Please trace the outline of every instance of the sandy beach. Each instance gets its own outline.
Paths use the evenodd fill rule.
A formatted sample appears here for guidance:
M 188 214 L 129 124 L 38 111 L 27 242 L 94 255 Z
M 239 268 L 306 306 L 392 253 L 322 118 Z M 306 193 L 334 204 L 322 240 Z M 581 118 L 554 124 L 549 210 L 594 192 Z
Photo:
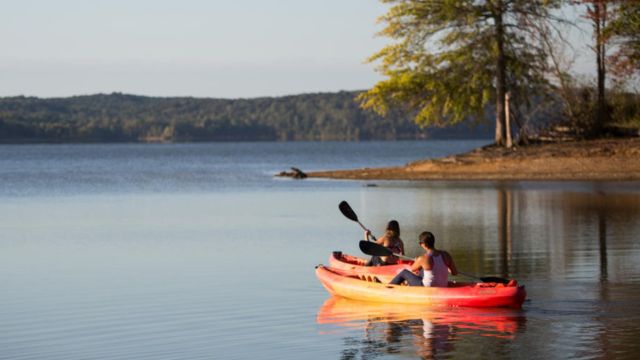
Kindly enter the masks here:
M 468 152 L 442 158 L 417 161 L 401 166 L 381 168 L 368 168 L 345 170 L 307 172 L 308 177 L 323 178 L 368 180 L 604 180 L 621 181 L 640 180 L 640 138 L 586 140 L 576 141 L 532 144 L 508 149 L 491 145 Z

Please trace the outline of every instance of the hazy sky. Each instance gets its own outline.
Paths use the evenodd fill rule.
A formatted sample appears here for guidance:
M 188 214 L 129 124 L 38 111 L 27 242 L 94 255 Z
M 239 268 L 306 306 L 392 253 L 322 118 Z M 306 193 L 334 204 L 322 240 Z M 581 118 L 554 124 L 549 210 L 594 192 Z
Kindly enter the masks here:
M 366 58 L 390 41 L 373 35 L 381 28 L 375 22 L 377 17 L 385 13 L 387 7 L 376 0 L 183 0 L 179 1 L 157 0 L 20 0 L 4 1 L 0 13 L 0 96 L 24 95 L 28 96 L 51 97 L 117 92 L 155 96 L 238 97 L 276 96 L 301 93 L 364 89 L 370 87 L 380 78 L 373 65 L 363 63 Z

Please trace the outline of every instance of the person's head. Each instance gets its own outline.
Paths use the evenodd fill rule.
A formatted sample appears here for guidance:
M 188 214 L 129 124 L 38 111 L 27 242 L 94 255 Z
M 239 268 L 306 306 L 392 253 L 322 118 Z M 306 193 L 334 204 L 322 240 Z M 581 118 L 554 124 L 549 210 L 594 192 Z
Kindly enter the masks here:
M 428 231 L 423 231 L 419 236 L 419 244 L 422 245 L 424 244 L 428 249 L 434 249 L 435 242 L 435 238 L 433 234 L 432 233 Z
M 387 231 L 393 231 L 398 237 L 400 234 L 400 230 L 398 221 L 394 220 L 390 220 L 387 225 L 386 230 Z

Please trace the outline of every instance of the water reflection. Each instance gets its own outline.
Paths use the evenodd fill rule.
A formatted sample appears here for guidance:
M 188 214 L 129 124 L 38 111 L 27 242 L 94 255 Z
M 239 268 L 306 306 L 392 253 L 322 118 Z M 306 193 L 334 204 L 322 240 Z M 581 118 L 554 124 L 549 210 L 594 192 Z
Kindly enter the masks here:
M 526 313 L 526 332 L 516 330 L 514 340 L 496 340 L 495 336 L 480 336 L 492 339 L 479 342 L 472 336 L 461 336 L 459 325 L 447 335 L 447 346 L 441 351 L 452 357 L 464 356 L 467 349 L 486 349 L 486 356 L 477 357 L 512 358 L 516 347 L 519 358 L 549 358 L 561 352 L 570 358 L 617 357 L 637 357 L 640 346 L 634 339 L 640 334 L 637 325 L 640 320 L 640 220 L 640 184 L 588 182 L 570 183 L 545 183 L 506 182 L 502 183 L 428 183 L 404 192 L 393 186 L 363 189 L 362 202 L 353 206 L 365 209 L 362 217 L 370 224 L 383 223 L 389 217 L 400 221 L 409 256 L 420 253 L 415 240 L 420 231 L 429 229 L 436 235 L 437 246 L 450 251 L 462 271 L 487 276 L 494 275 L 516 279 L 527 287 L 528 298 L 524 305 Z M 419 352 L 413 343 L 409 344 L 405 341 L 400 348 L 409 349 L 414 357 Z M 418 331 L 420 327 L 404 323 L 404 340 L 410 328 Z M 434 349 L 438 352 L 440 342 L 436 342 Z M 427 354 L 434 352 L 427 346 Z
M 599 189 L 589 193 L 580 193 L 574 192 L 564 193 L 554 198 L 553 205 L 560 206 L 563 223 L 563 241 L 566 247 L 562 253 L 566 263 L 573 264 L 582 272 L 578 275 L 589 276 L 603 284 L 612 281 L 629 280 L 628 276 L 633 275 L 637 280 L 638 272 L 626 273 L 630 270 L 638 267 L 638 258 L 633 256 L 637 251 L 637 243 L 633 241 L 640 229 L 638 220 L 640 216 L 640 195 L 636 193 L 619 193 Z M 616 251 L 623 250 L 627 252 L 628 258 L 620 260 L 626 263 L 624 267 L 620 267 L 619 263 L 611 269 L 609 260 L 610 250 Z
M 497 218 L 498 222 L 498 242 L 500 249 L 500 270 L 499 272 L 502 277 L 509 277 L 509 264 L 511 260 L 512 252 L 512 236 L 513 198 L 513 194 L 511 189 L 502 188 L 497 190 L 497 206 L 498 214 Z
M 496 188 L 496 198 L 497 248 L 493 269 L 502 276 L 507 277 L 519 272 L 514 266 L 514 261 L 522 254 L 514 254 L 514 242 L 527 242 L 539 240 L 539 244 L 546 241 L 553 247 L 551 241 L 568 247 L 575 241 L 585 242 L 587 249 L 595 249 L 597 244 L 597 270 L 599 282 L 606 282 L 608 278 L 607 240 L 608 232 L 608 223 L 612 221 L 615 230 L 622 230 L 626 227 L 637 227 L 637 222 L 630 219 L 633 217 L 640 218 L 640 195 L 633 193 L 629 194 L 609 193 L 602 190 L 586 192 L 538 193 L 515 188 L 508 185 L 503 185 Z M 535 239 L 536 232 L 527 233 L 527 213 L 549 213 L 548 230 L 543 231 L 549 235 Z M 563 255 L 563 264 L 579 262 L 574 257 L 585 254 L 564 249 L 556 253 Z M 558 224 L 561 231 L 554 229 L 554 224 Z M 620 238 L 620 234 L 615 234 L 614 238 Z M 541 205 L 550 207 L 539 209 Z
M 420 232 L 430 229 L 436 236 L 437 246 L 450 251 L 463 272 L 522 279 L 597 281 L 640 281 L 639 242 L 634 240 L 640 231 L 640 191 L 616 184 L 600 183 L 535 184 L 506 182 L 493 184 L 446 185 L 437 183 L 403 192 L 391 187 L 366 190 L 358 207 L 365 211 L 362 216 L 370 224 L 383 224 L 389 218 L 398 219 L 401 224 L 407 252 L 412 257 L 421 252 L 415 240 Z M 612 256 L 618 259 L 613 264 Z
M 478 342 L 486 343 L 488 338 L 498 343 L 513 341 L 517 335 L 525 330 L 526 317 L 522 311 L 511 309 L 434 308 L 393 304 L 363 302 L 337 297 L 330 297 L 320 308 L 317 315 L 317 323 L 322 325 L 322 333 L 339 333 L 341 329 L 348 329 L 344 337 L 344 347 L 341 353 L 341 359 L 371 359 L 386 354 L 404 354 L 426 358 L 455 353 L 459 343 L 465 348 Z M 351 334 L 355 330 L 362 330 L 363 335 L 358 336 Z
M 607 262 L 607 251 L 606 228 L 606 207 L 602 204 L 605 200 L 604 194 L 600 193 L 598 199 L 599 206 L 597 207 L 598 227 L 599 250 L 600 262 L 600 282 L 606 282 L 608 277 Z

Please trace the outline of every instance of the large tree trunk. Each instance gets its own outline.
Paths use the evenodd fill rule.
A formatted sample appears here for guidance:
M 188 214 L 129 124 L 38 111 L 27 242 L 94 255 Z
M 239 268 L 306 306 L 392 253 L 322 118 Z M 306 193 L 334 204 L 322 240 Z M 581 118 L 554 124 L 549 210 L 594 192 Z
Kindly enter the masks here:
M 495 18 L 497 52 L 496 87 L 496 121 L 495 144 L 501 146 L 506 145 L 505 110 L 506 76 L 506 66 L 504 50 L 504 30 L 502 6 L 502 1 L 497 1 L 494 14 Z
M 605 58 L 606 54 L 604 34 L 603 34 L 606 23 L 606 1 L 599 2 L 594 3 L 594 16 L 596 43 L 597 69 L 597 95 L 596 118 L 592 128 L 592 135 L 597 136 L 601 131 L 606 120 L 607 115 L 606 110 L 605 85 L 606 77 Z

